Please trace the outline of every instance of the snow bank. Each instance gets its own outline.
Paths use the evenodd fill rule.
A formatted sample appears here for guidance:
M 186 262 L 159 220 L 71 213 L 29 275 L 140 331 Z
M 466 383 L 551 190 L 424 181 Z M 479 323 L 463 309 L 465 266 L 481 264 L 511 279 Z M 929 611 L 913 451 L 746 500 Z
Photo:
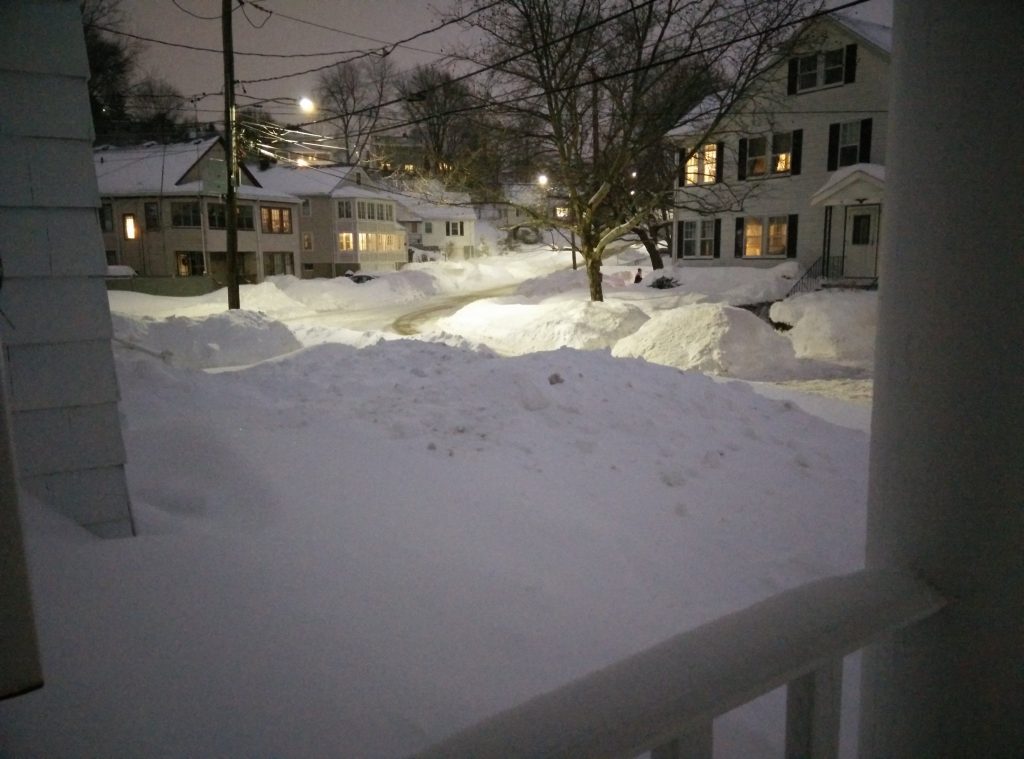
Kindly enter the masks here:
M 626 303 L 558 300 L 550 303 L 529 305 L 494 299 L 471 303 L 451 316 L 438 321 L 437 329 L 487 346 L 504 355 L 518 355 L 567 347 L 589 350 L 610 349 L 620 338 L 637 330 L 648 318 L 641 309 Z
M 121 345 L 159 356 L 172 365 L 196 368 L 212 368 L 247 365 L 286 354 L 299 349 L 301 344 L 287 327 L 263 314 L 249 311 L 236 310 L 199 319 L 184 317 L 169 317 L 164 319 L 132 318 L 116 314 L 112 315 L 115 340 Z
M 875 334 L 877 329 L 877 292 L 828 290 L 798 295 L 772 305 L 769 316 L 774 321 L 793 326 L 786 334 L 792 342 L 796 356 L 869 367 L 873 364 Z
M 618 341 L 612 350 L 614 356 L 643 358 L 649 361 L 682 369 L 746 379 L 766 379 L 789 376 L 799 371 L 793 349 L 788 340 L 748 311 L 719 304 L 695 304 L 657 313 L 633 334 Z

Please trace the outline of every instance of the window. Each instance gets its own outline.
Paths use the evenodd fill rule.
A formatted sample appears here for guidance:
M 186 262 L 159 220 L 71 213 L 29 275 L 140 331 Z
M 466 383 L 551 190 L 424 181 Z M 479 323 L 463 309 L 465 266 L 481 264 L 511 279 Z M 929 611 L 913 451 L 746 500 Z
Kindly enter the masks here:
M 359 219 L 366 219 L 366 203 L 363 201 L 358 201 L 357 206 Z
M 208 215 L 208 225 L 210 229 L 226 229 L 226 205 L 222 203 L 214 203 L 210 202 L 207 207 Z M 237 206 L 236 225 L 236 229 L 242 231 L 254 231 L 254 219 L 253 206 L 249 205 L 241 205 Z
M 772 175 L 801 174 L 802 130 L 793 131 L 741 139 L 738 148 L 738 180 Z
M 460 221 L 456 222 L 446 222 L 446 236 L 452 237 L 453 236 L 464 236 L 464 222 Z
M 192 201 L 188 202 L 171 202 L 172 227 L 201 227 L 201 218 L 200 205 L 198 201 Z
M 797 214 L 762 217 L 740 217 L 736 219 L 735 257 L 753 258 L 764 257 L 795 257 L 797 236 Z
M 309 251 L 313 249 L 313 237 L 311 233 L 305 232 L 307 233 L 302 233 L 302 250 Z
M 310 199 L 306 198 L 301 200 L 301 215 L 304 217 L 311 217 L 311 203 Z
M 393 221 L 394 217 L 394 209 L 392 205 L 389 204 L 385 206 L 386 213 L 386 217 L 387 221 Z
M 872 216 L 869 214 L 856 214 L 852 216 L 852 226 L 850 240 L 850 245 L 867 245 L 871 244 L 871 238 Z
M 858 163 L 869 163 L 871 158 L 872 118 L 862 120 L 831 124 L 829 128 L 828 158 L 827 169 L 833 171 L 840 167 L 849 166 Z
M 720 180 L 719 166 L 720 164 L 721 144 L 708 144 L 697 148 L 687 160 L 684 167 L 683 185 L 692 185 L 712 183 Z
M 375 203 L 367 203 L 367 218 L 370 220 L 375 220 L 376 218 L 375 207 Z
M 432 222 L 426 221 L 424 223 L 424 233 L 428 234 L 432 234 Z
M 155 231 L 161 229 L 160 206 L 158 202 L 146 202 L 144 206 L 145 229 L 148 231 Z
M 134 240 L 138 239 L 138 229 L 136 223 L 136 218 L 134 214 L 122 214 L 122 226 L 124 238 L 126 240 Z
M 352 202 L 349 200 L 339 200 L 337 206 L 338 218 L 344 218 L 348 219 L 352 218 Z
M 685 221 L 680 225 L 681 231 L 681 238 L 680 255 L 684 257 L 717 257 L 717 231 L 721 226 L 714 218 L 706 220 L 697 220 Z
M 264 255 L 264 270 L 266 276 L 283 275 L 294 275 L 294 260 L 292 252 L 266 252 Z
M 177 274 L 182 277 L 197 276 L 203 276 L 206 272 L 206 267 L 204 257 L 202 251 L 180 251 L 176 253 L 177 269 Z
M 385 220 L 384 204 L 378 202 L 377 207 L 377 216 L 378 220 Z
M 789 59 L 788 93 L 793 94 L 822 88 L 854 83 L 856 75 L 857 46 L 853 44 L 846 46 Z
M 353 234 L 348 232 L 344 232 L 338 234 L 338 251 L 350 251 L 354 250 L 353 238 Z
M 112 205 L 108 203 L 102 204 L 99 214 L 102 232 L 114 232 L 114 226 Z
M 263 233 L 282 234 L 290 234 L 292 231 L 292 222 L 291 209 L 280 207 L 261 207 L 261 224 Z
M 565 207 L 555 207 L 555 214 L 556 218 L 561 219 L 568 219 L 569 215 L 569 208 Z
M 767 167 L 768 167 L 766 154 L 767 146 L 767 141 L 765 137 L 752 138 L 747 141 L 746 176 L 751 177 L 762 176 L 767 174 Z

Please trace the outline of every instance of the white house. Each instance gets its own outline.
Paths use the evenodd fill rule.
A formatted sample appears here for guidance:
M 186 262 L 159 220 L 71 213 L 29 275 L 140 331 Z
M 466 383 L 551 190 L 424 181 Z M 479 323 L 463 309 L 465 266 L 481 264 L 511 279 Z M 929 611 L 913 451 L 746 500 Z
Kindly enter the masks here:
M 430 199 L 413 194 L 395 192 L 393 196 L 399 207 L 399 221 L 407 230 L 409 246 L 442 252 L 448 260 L 470 259 L 476 255 L 476 213 L 468 195 L 455 193 L 443 193 L 435 199 Z
M 263 187 L 299 198 L 300 204 L 297 226 L 302 254 L 302 269 L 295 272 L 303 277 L 329 277 L 342 275 L 349 271 L 393 271 L 408 261 L 405 228 L 399 223 L 395 199 L 374 184 L 363 168 L 355 166 L 306 167 L 271 166 L 266 168 L 253 168 L 252 173 Z
M 94 162 L 102 203 L 100 217 L 108 264 L 130 266 L 157 291 L 181 293 L 209 290 L 226 283 L 225 165 L 223 143 L 217 137 L 166 145 L 151 143 L 138 147 L 123 148 L 101 147 L 94 150 Z M 257 282 L 272 274 L 294 274 L 301 257 L 298 231 L 295 224 L 300 202 L 296 196 L 264 187 L 242 166 L 238 191 L 238 271 L 241 282 Z
M 824 276 L 872 281 L 877 277 L 880 220 L 883 211 L 885 136 L 887 126 L 891 32 L 890 28 L 833 13 L 816 20 L 804 31 L 793 55 L 770 66 L 760 78 L 757 97 L 738 103 L 711 137 L 694 145 L 692 133 L 670 135 L 681 144 L 679 172 L 675 188 L 674 257 L 680 265 L 763 265 L 794 257 L 805 270 L 818 264 Z

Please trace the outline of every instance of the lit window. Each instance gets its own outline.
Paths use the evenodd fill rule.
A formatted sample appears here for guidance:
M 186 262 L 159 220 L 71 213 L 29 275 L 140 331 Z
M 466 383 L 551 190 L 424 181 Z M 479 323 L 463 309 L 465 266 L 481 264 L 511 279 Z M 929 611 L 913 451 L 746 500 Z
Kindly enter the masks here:
M 748 217 L 737 220 L 737 255 L 745 257 L 786 256 L 791 254 L 791 244 L 795 244 L 797 216 L 778 215 L 765 218 Z
M 567 219 L 569 216 L 569 209 L 566 207 L 555 207 L 555 214 L 556 218 L 563 219 Z
M 138 237 L 138 231 L 134 214 L 123 214 L 123 226 L 124 238 L 127 240 L 136 240 Z
M 787 173 L 791 170 L 792 148 L 792 133 L 773 134 L 772 141 L 772 154 L 771 173 Z
M 302 234 L 302 250 L 309 251 L 313 249 L 313 238 L 311 233 L 306 232 Z
M 698 147 L 687 160 L 684 171 L 684 185 L 705 184 L 715 182 L 717 178 L 718 157 L 718 146 L 714 144 L 709 144 Z
M 351 251 L 354 249 L 353 240 L 353 234 L 348 232 L 344 232 L 338 234 L 338 247 L 339 251 Z
M 200 276 L 206 274 L 206 269 L 204 257 L 202 251 L 180 251 L 176 253 L 177 273 L 179 277 Z
M 744 256 L 752 257 L 761 256 L 763 252 L 763 238 L 764 226 L 761 220 L 757 218 L 748 218 L 744 220 L 743 233 L 743 250 Z
M 291 209 L 279 207 L 263 207 L 260 209 L 261 215 L 261 225 L 263 233 L 280 234 L 290 234 L 292 231 L 292 222 Z

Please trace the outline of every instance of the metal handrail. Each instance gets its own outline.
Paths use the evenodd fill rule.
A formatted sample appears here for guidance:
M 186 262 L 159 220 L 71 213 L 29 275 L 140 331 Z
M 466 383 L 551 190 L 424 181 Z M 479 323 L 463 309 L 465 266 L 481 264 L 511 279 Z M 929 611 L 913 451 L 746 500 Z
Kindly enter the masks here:
M 789 682 L 791 714 L 787 718 L 787 743 L 813 747 L 807 754 L 796 750 L 787 753 L 812 757 L 831 756 L 838 741 L 838 663 L 842 657 L 938 612 L 947 601 L 918 578 L 895 571 L 865 571 L 814 581 L 674 637 L 630 657 L 485 720 L 414 755 L 411 759 L 627 759 L 650 749 L 660 756 L 710 756 L 712 719 Z M 818 735 L 823 726 L 836 735 Z M 798 713 L 792 713 L 794 702 L 799 702 Z

